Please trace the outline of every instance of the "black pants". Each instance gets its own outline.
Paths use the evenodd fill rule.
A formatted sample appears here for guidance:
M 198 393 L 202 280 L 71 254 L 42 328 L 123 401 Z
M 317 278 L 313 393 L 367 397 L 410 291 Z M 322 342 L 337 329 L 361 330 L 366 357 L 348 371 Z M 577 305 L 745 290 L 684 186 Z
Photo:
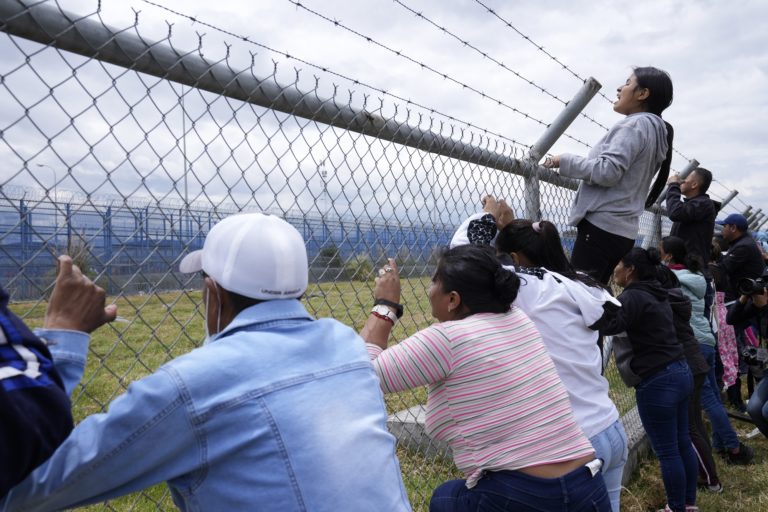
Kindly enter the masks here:
M 581 220 L 577 227 L 577 237 L 571 257 L 571 263 L 576 269 L 587 273 L 599 281 L 606 285 L 610 279 L 615 266 L 634 246 L 634 240 L 610 233 L 595 226 L 586 220 Z

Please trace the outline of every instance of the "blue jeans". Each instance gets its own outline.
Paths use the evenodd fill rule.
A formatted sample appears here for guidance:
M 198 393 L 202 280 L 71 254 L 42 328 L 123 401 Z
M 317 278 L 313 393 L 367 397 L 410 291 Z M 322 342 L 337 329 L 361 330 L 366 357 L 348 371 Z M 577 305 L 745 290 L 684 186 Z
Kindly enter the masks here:
M 538 478 L 516 471 L 488 471 L 471 490 L 467 488 L 464 480 L 451 480 L 440 485 L 433 493 L 429 508 L 429 512 L 470 512 L 487 511 L 506 512 L 510 511 L 537 512 L 553 511 L 562 512 L 590 511 L 611 512 L 611 506 L 601 472 L 597 471 L 594 475 L 585 465 L 561 477 L 552 479 Z
M 698 464 L 691 442 L 688 430 L 688 400 L 693 388 L 693 379 L 687 364 L 682 360 L 671 363 L 664 369 L 644 379 L 636 388 L 636 398 L 639 415 L 652 447 L 659 461 L 668 504 L 673 511 L 684 511 L 686 505 L 695 505 L 698 473 Z
M 747 406 L 747 411 L 754 423 L 763 435 L 768 437 L 768 374 L 764 376 L 757 385 L 752 395 L 749 399 Z
M 628 456 L 628 441 L 621 421 L 617 419 L 615 423 L 589 439 L 596 452 L 595 456 L 603 461 L 602 472 L 603 477 L 613 512 L 620 512 L 620 494 L 624 467 Z
M 711 346 L 703 344 L 699 344 L 701 352 L 710 367 L 708 375 L 703 384 L 701 394 L 701 404 L 712 426 L 713 440 L 713 449 L 717 450 L 738 448 L 739 442 L 736 432 L 733 429 L 728 418 L 725 408 L 720 398 L 719 392 L 715 376 L 715 348 Z

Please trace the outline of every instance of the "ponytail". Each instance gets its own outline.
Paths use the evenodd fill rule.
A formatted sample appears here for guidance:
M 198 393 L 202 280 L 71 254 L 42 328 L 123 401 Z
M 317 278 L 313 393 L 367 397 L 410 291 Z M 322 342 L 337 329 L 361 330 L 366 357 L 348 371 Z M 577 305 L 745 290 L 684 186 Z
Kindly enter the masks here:
M 650 113 L 661 117 L 662 113 L 671 103 L 673 99 L 673 87 L 671 79 L 668 73 L 655 67 L 634 67 L 634 73 L 638 86 L 649 90 L 650 94 L 645 102 L 645 110 Z M 653 205 L 660 194 L 668 178 L 671 165 L 673 146 L 674 130 L 670 124 L 664 121 L 667 131 L 667 142 L 668 146 L 665 158 L 661 165 L 654 183 L 647 198 L 645 206 L 648 208 Z
M 671 164 L 673 149 L 674 130 L 671 124 L 666 121 L 664 121 L 667 131 L 667 142 L 668 146 L 665 158 L 661 165 L 646 200 L 645 207 L 649 208 L 653 205 L 663 189 L 669 176 Z

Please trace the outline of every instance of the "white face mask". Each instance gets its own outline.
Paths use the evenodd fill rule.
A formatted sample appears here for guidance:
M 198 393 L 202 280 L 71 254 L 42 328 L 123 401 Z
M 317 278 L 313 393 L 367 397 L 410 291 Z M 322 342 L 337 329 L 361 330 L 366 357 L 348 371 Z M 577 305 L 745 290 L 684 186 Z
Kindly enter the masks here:
M 209 324 L 208 319 L 209 305 L 210 291 L 206 289 L 205 300 L 205 305 L 204 324 L 206 337 L 204 342 L 206 343 L 211 340 L 212 335 L 218 334 L 221 330 L 220 325 L 221 307 L 221 303 L 219 291 L 217 283 L 211 279 L 216 290 L 217 303 L 218 303 L 217 311 L 216 332 L 212 334 L 209 331 Z

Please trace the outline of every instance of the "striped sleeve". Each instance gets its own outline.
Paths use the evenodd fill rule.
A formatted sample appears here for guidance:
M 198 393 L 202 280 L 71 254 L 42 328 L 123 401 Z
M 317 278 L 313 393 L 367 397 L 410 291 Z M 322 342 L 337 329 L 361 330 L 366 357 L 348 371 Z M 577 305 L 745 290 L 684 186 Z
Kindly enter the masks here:
M 384 350 L 368 343 L 368 353 L 372 360 L 376 372 L 380 379 L 382 390 L 387 393 L 396 392 L 442 381 L 450 374 L 452 366 L 452 353 L 451 346 L 444 332 L 436 326 L 432 326 L 420 331 L 398 344 Z

